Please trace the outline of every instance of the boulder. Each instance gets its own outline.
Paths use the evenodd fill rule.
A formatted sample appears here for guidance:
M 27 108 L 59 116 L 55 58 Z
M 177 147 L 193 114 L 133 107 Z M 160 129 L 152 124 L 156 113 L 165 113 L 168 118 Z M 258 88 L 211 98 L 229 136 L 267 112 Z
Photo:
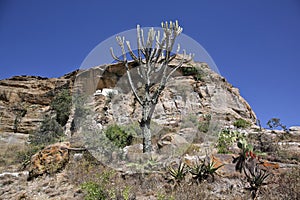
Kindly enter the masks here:
M 169 154 L 176 153 L 173 151 L 175 151 L 180 154 L 182 154 L 188 147 L 190 145 L 185 138 L 177 134 L 173 133 L 169 133 L 165 135 L 158 141 L 159 152 L 163 154 Z
M 64 167 L 69 160 L 69 153 L 70 143 L 68 142 L 64 142 L 60 143 L 56 143 L 48 146 L 43 149 L 32 156 L 31 159 L 29 169 L 29 175 L 28 180 L 30 180 L 35 177 L 45 174 L 51 174 L 55 173 L 64 168 Z
M 296 136 L 300 136 L 300 126 L 293 126 L 289 128 L 289 133 Z

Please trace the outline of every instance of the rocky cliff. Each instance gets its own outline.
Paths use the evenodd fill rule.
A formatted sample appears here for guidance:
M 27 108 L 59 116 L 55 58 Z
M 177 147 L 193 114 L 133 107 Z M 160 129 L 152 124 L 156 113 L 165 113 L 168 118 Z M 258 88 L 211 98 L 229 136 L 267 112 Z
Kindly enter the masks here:
M 43 119 L 45 114 L 49 111 L 49 106 L 52 100 L 59 90 L 72 88 L 73 82 L 77 71 L 76 71 L 59 78 L 45 78 L 37 76 L 15 76 L 11 78 L 3 80 L 0 80 L 0 132 L 11 132 L 28 133 L 34 130 L 38 127 L 40 123 Z
M 244 119 L 252 123 L 256 123 L 256 116 L 250 106 L 240 94 L 238 89 L 234 87 L 223 77 L 212 71 L 206 63 L 194 62 L 189 62 L 183 66 L 169 82 L 163 93 L 157 106 L 154 118 L 158 124 L 162 124 L 179 123 L 183 116 L 190 115 L 195 115 L 199 117 L 206 115 L 210 115 L 217 121 L 222 121 L 223 125 L 229 125 L 237 119 Z M 141 111 L 130 90 L 125 72 L 125 68 L 120 64 L 114 64 L 110 65 L 95 67 L 85 71 L 80 72 L 76 78 L 75 87 L 83 93 L 89 95 L 95 94 L 95 108 L 99 115 L 99 123 L 104 124 L 108 121 L 113 121 L 119 123 L 124 123 L 129 120 L 137 120 L 138 116 L 141 116 Z M 97 95 L 96 91 L 100 91 L 107 88 L 118 91 L 118 95 L 103 97 L 106 95 Z M 140 80 L 134 67 L 134 63 L 131 63 L 132 67 L 131 72 L 137 88 L 139 88 Z M 179 61 L 174 60 L 170 65 L 171 67 Z M 154 81 L 153 86 L 154 89 L 159 84 Z
M 17 76 L 0 81 L 0 132 L 11 132 L 28 133 L 36 129 L 45 115 L 49 110 L 49 105 L 59 90 L 66 88 L 73 89 L 73 85 L 75 81 L 74 92 L 79 89 L 83 90 L 85 94 L 90 95 L 94 94 L 97 90 L 101 90 L 105 88 L 120 89 L 124 92 L 113 100 L 108 105 L 105 97 L 95 96 L 96 101 L 95 108 L 98 112 L 98 123 L 106 123 L 114 118 L 115 122 L 128 121 L 129 114 L 132 120 L 136 120 L 140 114 L 139 108 L 129 90 L 127 81 L 124 68 L 121 64 L 113 64 L 109 65 L 96 67 L 86 70 L 76 71 L 58 78 L 46 78 L 35 76 Z M 208 114 L 215 118 L 213 120 L 221 121 L 225 124 L 229 124 L 237 119 L 242 118 L 253 123 L 257 122 L 255 114 L 247 102 L 241 96 L 238 89 L 233 87 L 225 78 L 210 70 L 206 63 L 192 62 L 183 66 L 186 71 L 181 70 L 169 83 L 163 93 L 157 106 L 154 118 L 156 122 L 162 124 L 179 123 L 183 115 L 191 114 L 200 117 Z M 192 71 L 197 68 L 197 75 Z M 122 97 L 124 101 L 119 102 Z M 131 67 L 134 69 L 134 62 Z

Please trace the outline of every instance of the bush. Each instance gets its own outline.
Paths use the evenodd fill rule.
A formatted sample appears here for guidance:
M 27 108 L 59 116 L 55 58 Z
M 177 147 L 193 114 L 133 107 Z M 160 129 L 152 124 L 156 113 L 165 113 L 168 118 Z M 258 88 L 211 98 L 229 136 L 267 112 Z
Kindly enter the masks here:
M 250 126 L 251 125 L 250 122 L 247 121 L 243 119 L 237 119 L 234 123 L 233 125 L 238 128 L 246 128 Z
M 45 146 L 58 141 L 64 136 L 63 130 L 61 126 L 55 119 L 48 116 L 47 116 L 42 123 L 39 129 L 31 135 L 29 136 L 29 140 L 31 144 L 32 145 L 36 145 L 36 146 L 40 145 Z
M 230 147 L 239 139 L 243 139 L 244 137 L 244 135 L 237 131 L 232 131 L 228 129 L 223 129 L 219 134 L 217 146 L 218 150 L 218 153 L 228 153 L 230 152 L 229 147 Z
M 51 104 L 51 108 L 56 111 L 56 121 L 62 126 L 64 126 L 67 122 L 69 118 L 71 106 L 72 101 L 72 97 L 69 90 L 68 89 L 64 89 L 52 100 Z
M 108 139 L 116 146 L 120 148 L 124 148 L 124 147 L 132 144 L 133 136 L 129 133 L 123 130 L 120 126 L 116 125 L 111 125 L 105 130 L 105 134 Z
M 201 81 L 202 77 L 202 75 L 200 71 L 200 69 L 199 71 L 196 67 L 192 66 L 193 67 L 182 67 L 181 69 L 183 76 L 193 76 L 196 81 Z
M 207 133 L 209 131 L 209 127 L 211 119 L 211 115 L 207 114 L 209 115 L 204 115 L 203 120 L 202 122 L 199 122 L 198 129 L 200 132 Z
M 132 199 L 136 199 L 131 186 L 124 185 L 124 179 L 121 180 L 123 181 L 117 180 L 119 176 L 116 175 L 114 171 L 109 170 L 109 171 L 105 170 L 100 173 L 95 171 L 94 170 L 94 169 L 98 171 L 99 166 L 89 166 L 85 166 L 90 169 L 89 173 L 90 177 L 87 177 L 85 172 L 84 175 L 84 179 L 89 179 L 88 181 L 84 181 L 84 182 L 80 184 L 81 188 L 84 190 L 85 194 L 85 200 L 91 200 L 118 199 L 122 199 L 127 200 Z M 80 172 L 84 172 L 86 171 L 81 169 Z M 77 167 L 76 170 L 78 170 Z
M 98 184 L 94 182 L 86 182 L 81 185 L 81 188 L 87 193 L 84 199 L 87 200 L 91 200 L 106 199 L 107 195 L 106 196 L 105 192 L 102 187 Z

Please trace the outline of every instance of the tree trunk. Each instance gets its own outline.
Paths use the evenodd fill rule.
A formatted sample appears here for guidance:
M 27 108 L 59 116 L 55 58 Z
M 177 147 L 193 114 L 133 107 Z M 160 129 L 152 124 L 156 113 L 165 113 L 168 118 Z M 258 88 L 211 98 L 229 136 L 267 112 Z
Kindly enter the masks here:
M 147 121 L 142 120 L 141 125 L 142 132 L 143 136 L 143 151 L 144 153 L 149 152 L 153 151 L 152 150 L 151 134 L 150 125 L 150 120 L 145 120 Z

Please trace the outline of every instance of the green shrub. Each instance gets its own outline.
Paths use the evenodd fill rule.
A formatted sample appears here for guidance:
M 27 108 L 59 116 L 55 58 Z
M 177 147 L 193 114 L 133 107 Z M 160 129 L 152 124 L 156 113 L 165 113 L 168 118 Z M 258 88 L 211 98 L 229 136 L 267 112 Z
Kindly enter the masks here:
M 81 187 L 86 193 L 85 200 L 102 200 L 107 198 L 107 194 L 106 196 L 104 189 L 98 184 L 94 182 L 86 182 L 81 185 Z
M 188 171 L 186 166 L 185 163 L 179 162 L 177 165 L 177 167 L 168 166 L 167 169 L 168 169 L 168 173 L 170 174 L 169 182 L 173 182 L 173 183 L 175 186 L 180 185 L 180 182 L 183 181 Z
M 15 133 L 18 132 L 18 128 L 21 121 L 23 117 L 27 114 L 27 110 L 26 106 L 22 103 L 19 103 L 14 106 L 13 105 L 12 112 L 14 113 L 15 117 L 13 127 L 13 129 Z
M 195 67 L 191 66 L 193 67 L 183 67 L 181 68 L 182 72 L 183 75 L 186 76 L 195 75 L 199 72 L 198 71 Z
M 200 160 L 200 162 L 195 164 L 195 166 L 190 167 L 190 168 L 189 172 L 192 174 L 192 178 L 198 183 L 206 179 L 208 179 L 209 176 L 212 177 L 212 181 L 214 181 L 214 176 L 217 170 L 223 166 L 225 165 L 222 165 L 216 166 L 216 163 L 213 161 L 208 160 L 210 159 L 203 159 L 205 160 Z
M 200 81 L 202 79 L 202 75 L 200 71 L 200 69 L 199 71 L 196 67 L 192 66 L 190 67 L 183 67 L 182 66 L 181 71 L 184 77 L 185 76 L 193 76 L 196 81 Z
M 126 186 L 125 185 L 125 189 L 122 191 L 116 186 L 114 184 L 112 180 L 113 179 L 115 178 L 115 172 L 111 170 L 105 170 L 100 173 L 96 170 L 99 170 L 97 165 L 93 167 L 88 162 L 88 166 L 85 166 L 90 170 L 88 174 L 93 176 L 88 177 L 84 176 L 84 177 L 87 181 L 84 182 L 80 184 L 81 188 L 85 191 L 85 200 L 94 200 L 115 199 L 120 199 L 119 196 L 127 197 L 128 194 L 129 196 L 130 188 Z
M 244 135 L 237 131 L 233 131 L 228 129 L 223 129 L 219 134 L 217 145 L 218 151 L 218 153 L 230 153 L 230 152 L 229 148 L 239 139 L 243 139 L 244 137 Z
M 88 96 L 79 94 L 75 94 L 73 100 L 73 104 L 75 108 L 75 110 L 71 128 L 71 131 L 75 131 L 80 127 L 84 126 L 87 120 L 86 121 L 86 116 L 87 116 L 91 115 L 92 111 L 92 110 L 88 105 L 87 107 L 88 101 Z
M 199 122 L 198 129 L 200 132 L 207 133 L 209 131 L 209 127 L 211 119 L 211 115 L 205 115 L 204 118 L 205 119 L 201 122 Z
M 42 123 L 39 129 L 31 135 L 29 136 L 29 140 L 31 144 L 32 145 L 36 145 L 36 146 L 40 145 L 45 146 L 56 142 L 61 140 L 64 135 L 63 130 L 61 126 L 55 119 L 50 117 L 51 116 L 47 116 Z
M 108 139 L 116 146 L 120 148 L 124 148 L 124 147 L 129 145 L 132 144 L 133 136 L 129 133 L 123 130 L 120 126 L 116 125 L 111 125 L 105 130 L 105 134 Z
M 30 164 L 30 161 L 32 156 L 43 148 L 43 146 L 36 145 L 38 146 L 32 145 L 27 145 L 26 148 L 21 151 L 17 152 L 17 159 L 15 160 L 19 161 L 20 164 L 21 162 L 21 168 L 24 169 Z
M 52 100 L 51 104 L 51 108 L 56 111 L 56 119 L 58 123 L 62 126 L 64 126 L 67 122 L 69 118 L 71 106 L 72 101 L 72 97 L 70 92 L 68 89 L 64 89 Z
M 251 125 L 250 122 L 247 121 L 243 119 L 237 119 L 234 123 L 233 125 L 238 128 L 246 128 L 250 126 Z

